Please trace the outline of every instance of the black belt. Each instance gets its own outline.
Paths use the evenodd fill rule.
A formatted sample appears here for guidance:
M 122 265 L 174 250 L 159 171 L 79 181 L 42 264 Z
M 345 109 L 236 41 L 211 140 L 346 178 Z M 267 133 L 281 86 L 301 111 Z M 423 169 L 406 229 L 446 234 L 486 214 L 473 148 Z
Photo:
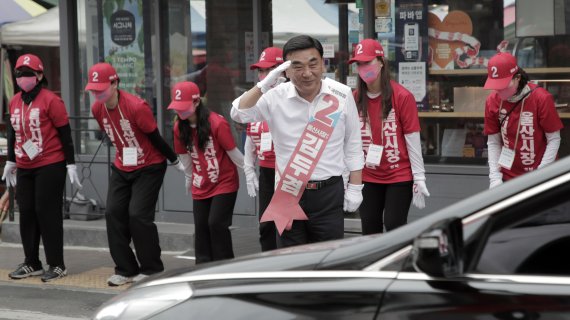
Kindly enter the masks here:
M 340 176 L 333 176 L 328 179 L 319 181 L 308 181 L 307 185 L 306 186 L 306 190 L 318 190 L 323 188 L 326 186 L 331 185 L 337 182 L 343 178 Z

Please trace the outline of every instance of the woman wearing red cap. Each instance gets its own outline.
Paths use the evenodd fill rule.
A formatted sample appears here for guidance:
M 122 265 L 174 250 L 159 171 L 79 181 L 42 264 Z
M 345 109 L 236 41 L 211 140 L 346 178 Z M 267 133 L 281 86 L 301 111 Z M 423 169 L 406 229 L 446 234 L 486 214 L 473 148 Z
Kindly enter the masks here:
M 149 275 L 164 271 L 157 228 L 154 222 L 156 204 L 167 166 L 166 159 L 182 170 L 175 153 L 161 136 L 149 105 L 144 100 L 118 88 L 120 80 L 114 68 L 109 63 L 99 63 L 92 66 L 88 73 L 88 83 L 85 89 L 91 92 L 95 100 L 91 108 L 92 114 L 116 148 L 115 160 L 112 165 L 106 204 L 106 221 L 108 241 L 111 255 L 116 265 L 114 274 L 107 281 L 109 286 L 117 286 L 140 280 Z M 131 239 L 136 251 L 136 256 L 130 246 Z
M 10 102 L 10 125 L 8 129 L 8 157 L 2 178 L 8 186 L 16 186 L 20 217 L 20 230 L 25 257 L 25 261 L 9 275 L 13 280 L 42 275 L 41 280 L 45 282 L 61 278 L 67 274 L 63 253 L 63 228 L 62 205 L 66 171 L 72 184 L 77 188 L 81 188 L 74 160 L 74 148 L 66 108 L 61 98 L 45 88 L 47 81 L 43 73 L 43 64 L 37 56 L 30 54 L 24 54 L 17 59 L 15 74 L 17 83 L 21 90 Z M 39 258 L 39 246 L 40 238 L 42 239 L 49 268 L 45 273 Z
M 260 122 L 248 123 L 246 131 L 247 135 L 244 148 L 244 170 L 246 178 L 248 194 L 252 197 L 257 196 L 257 190 L 259 190 L 259 208 L 258 217 L 260 218 L 267 207 L 274 193 L 275 183 L 275 155 L 269 129 L 266 121 Z M 271 70 L 283 63 L 282 53 L 282 49 L 275 47 L 268 47 L 261 54 L 258 62 L 250 66 L 250 70 L 257 70 L 259 82 L 263 80 Z M 273 222 L 260 222 L 259 228 L 260 236 L 260 242 L 262 251 L 267 251 L 276 249 L 276 230 Z M 255 165 L 256 159 L 259 159 L 259 180 L 255 172 Z M 283 77 L 276 85 L 286 80 Z
M 563 125 L 555 108 L 554 99 L 548 91 L 529 82 L 529 78 L 525 71 L 517 65 L 516 58 L 505 52 L 501 52 L 492 57 L 488 64 L 488 76 L 484 88 L 493 91 L 486 100 L 484 125 L 484 132 L 488 137 L 488 155 L 490 186 L 492 188 L 506 181 L 525 173 L 545 166 L 551 162 L 555 161 L 560 144 L 560 131 Z
M 382 233 L 385 226 L 387 232 L 406 223 L 411 201 L 420 209 L 426 205 L 424 197 L 429 196 L 425 181 L 425 173 L 421 149 L 419 120 L 414 96 L 400 84 L 390 80 L 390 74 L 383 48 L 375 39 L 364 39 L 354 49 L 352 58 L 348 63 L 357 63 L 358 75 L 358 89 L 353 91 L 361 119 L 361 130 L 364 152 L 366 156 L 363 178 L 364 183 L 363 196 L 360 212 L 363 234 Z
M 230 259 L 234 257 L 230 229 L 231 222 L 239 185 L 239 179 L 236 165 L 243 169 L 243 156 L 236 146 L 228 122 L 220 115 L 210 111 L 201 101 L 198 86 L 192 82 L 179 82 L 172 89 L 172 100 L 168 108 L 175 111 L 178 115 L 174 125 L 174 144 L 175 152 L 180 155 L 181 162 L 185 169 L 186 185 L 187 192 L 191 192 L 193 200 L 193 212 L 195 228 L 195 252 L 196 264 L 225 259 Z

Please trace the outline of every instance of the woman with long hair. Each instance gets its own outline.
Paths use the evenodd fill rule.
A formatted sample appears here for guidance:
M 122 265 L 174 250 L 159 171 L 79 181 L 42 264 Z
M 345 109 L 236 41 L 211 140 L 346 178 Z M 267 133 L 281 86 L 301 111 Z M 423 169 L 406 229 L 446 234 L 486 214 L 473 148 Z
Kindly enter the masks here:
M 421 149 L 419 120 L 414 96 L 404 87 L 390 79 L 390 74 L 383 48 L 378 41 L 371 39 L 364 39 L 355 48 L 349 63 L 357 63 L 358 75 L 358 87 L 354 94 L 361 121 L 361 130 L 365 160 L 365 166 L 363 170 L 363 201 L 360 207 L 360 212 L 363 234 L 382 233 L 385 227 L 387 231 L 391 230 L 407 223 L 408 212 L 411 202 L 419 208 L 426 206 L 424 197 L 429 196 L 425 181 L 425 173 Z
M 233 210 L 236 202 L 239 180 L 236 166 L 243 168 L 243 155 L 236 147 L 228 122 L 220 115 L 209 110 L 201 101 L 198 86 L 192 82 L 179 82 L 172 89 L 172 101 L 168 108 L 177 112 L 177 117 L 174 126 L 174 148 L 176 153 L 180 155 L 181 162 L 185 170 L 186 191 L 191 193 L 193 200 L 193 210 L 195 230 L 195 252 L 197 264 L 217 260 L 234 258 L 231 235 L 229 228 L 232 223 Z

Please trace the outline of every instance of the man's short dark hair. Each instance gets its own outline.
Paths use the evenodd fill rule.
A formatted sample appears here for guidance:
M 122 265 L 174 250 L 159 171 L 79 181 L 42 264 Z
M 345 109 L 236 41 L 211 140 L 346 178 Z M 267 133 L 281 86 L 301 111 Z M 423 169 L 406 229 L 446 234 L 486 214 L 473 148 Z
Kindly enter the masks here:
M 283 48 L 283 56 L 284 60 L 287 60 L 287 55 L 294 51 L 302 50 L 314 48 L 318 51 L 322 59 L 323 56 L 323 49 L 322 45 L 318 40 L 307 35 L 300 35 L 292 38 L 288 40 L 285 44 Z

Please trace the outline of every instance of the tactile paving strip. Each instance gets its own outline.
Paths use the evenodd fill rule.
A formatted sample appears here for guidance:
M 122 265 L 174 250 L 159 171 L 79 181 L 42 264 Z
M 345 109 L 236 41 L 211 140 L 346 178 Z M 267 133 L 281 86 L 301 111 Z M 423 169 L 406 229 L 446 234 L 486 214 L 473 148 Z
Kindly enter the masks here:
M 10 270 L 0 269 L 0 281 L 10 282 L 16 284 L 24 284 L 52 286 L 64 286 L 94 289 L 107 289 L 115 291 L 122 291 L 126 289 L 130 286 L 129 284 L 117 287 L 112 287 L 107 284 L 107 279 L 114 274 L 114 269 L 107 267 L 98 268 L 79 273 L 68 273 L 68 275 L 62 278 L 45 283 L 41 281 L 40 276 L 31 277 L 18 280 L 14 280 L 9 277 L 9 273 L 14 270 Z

